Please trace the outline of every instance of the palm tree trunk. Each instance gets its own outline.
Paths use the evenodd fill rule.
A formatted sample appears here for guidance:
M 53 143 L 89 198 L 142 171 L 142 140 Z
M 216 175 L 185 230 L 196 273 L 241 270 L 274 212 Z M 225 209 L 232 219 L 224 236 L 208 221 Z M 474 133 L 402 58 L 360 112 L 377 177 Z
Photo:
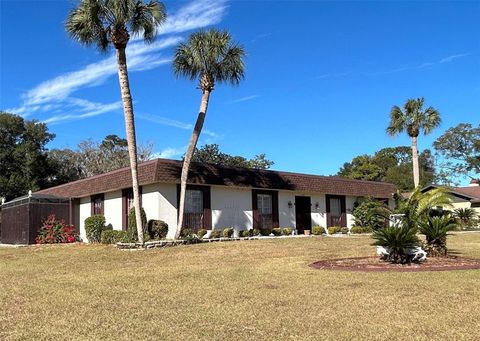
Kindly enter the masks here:
M 414 185 L 416 189 L 419 185 L 419 160 L 417 144 L 417 136 L 412 136 L 412 155 L 413 171 Z
M 143 229 L 141 217 L 141 210 L 139 192 L 138 174 L 137 153 L 135 128 L 132 99 L 129 84 L 125 48 L 117 48 L 116 50 L 118 67 L 118 74 L 125 119 L 126 132 L 130 163 L 132 178 L 132 183 L 134 207 L 135 213 L 138 241 L 143 244 L 144 240 L 143 235 Z
M 183 220 L 185 204 L 186 189 L 190 165 L 204 122 L 208 106 L 209 98 L 210 94 L 210 90 L 204 90 L 201 101 L 199 112 L 195 126 L 184 158 L 181 176 L 181 183 L 180 198 L 178 212 L 178 220 L 177 229 L 175 235 L 175 239 L 179 238 L 181 231 L 183 227 Z

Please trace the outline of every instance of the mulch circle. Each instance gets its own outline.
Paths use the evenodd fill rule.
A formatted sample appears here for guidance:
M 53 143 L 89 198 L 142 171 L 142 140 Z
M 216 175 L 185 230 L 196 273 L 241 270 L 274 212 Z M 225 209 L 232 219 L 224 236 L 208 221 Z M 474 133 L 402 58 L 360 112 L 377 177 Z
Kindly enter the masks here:
M 324 270 L 340 270 L 362 272 L 411 272 L 434 271 L 469 270 L 476 269 L 480 269 L 480 259 L 465 258 L 461 257 L 450 256 L 446 257 L 431 257 L 421 264 L 414 263 L 408 264 L 395 264 L 379 260 L 379 257 L 360 257 L 336 259 L 326 260 L 315 262 L 309 265 L 313 268 Z

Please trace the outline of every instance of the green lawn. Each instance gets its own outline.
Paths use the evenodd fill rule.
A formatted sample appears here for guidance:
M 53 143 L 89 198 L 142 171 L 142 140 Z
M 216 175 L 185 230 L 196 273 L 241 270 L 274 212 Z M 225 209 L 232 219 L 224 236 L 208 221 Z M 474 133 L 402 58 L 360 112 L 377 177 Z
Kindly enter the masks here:
M 140 339 L 163 340 L 340 340 L 353 339 L 478 340 L 480 320 L 480 270 L 440 272 L 404 273 L 358 273 L 311 269 L 308 264 L 319 259 L 374 255 L 370 237 L 309 238 L 212 243 L 145 251 L 120 251 L 113 247 L 80 245 L 0 249 L 0 340 L 104 339 L 129 340 Z M 480 233 L 464 233 L 449 237 L 449 247 L 465 256 L 480 258 Z

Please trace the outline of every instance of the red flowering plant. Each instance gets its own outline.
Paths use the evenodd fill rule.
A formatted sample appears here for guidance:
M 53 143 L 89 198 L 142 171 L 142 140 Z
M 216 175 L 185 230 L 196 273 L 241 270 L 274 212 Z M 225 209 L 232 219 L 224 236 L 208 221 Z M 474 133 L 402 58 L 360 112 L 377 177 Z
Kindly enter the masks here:
M 50 214 L 43 222 L 37 237 L 36 238 L 36 243 L 41 244 L 64 243 L 72 243 L 77 241 L 78 235 L 73 225 L 69 225 L 65 223 L 63 219 L 61 220 L 57 220 L 55 214 Z

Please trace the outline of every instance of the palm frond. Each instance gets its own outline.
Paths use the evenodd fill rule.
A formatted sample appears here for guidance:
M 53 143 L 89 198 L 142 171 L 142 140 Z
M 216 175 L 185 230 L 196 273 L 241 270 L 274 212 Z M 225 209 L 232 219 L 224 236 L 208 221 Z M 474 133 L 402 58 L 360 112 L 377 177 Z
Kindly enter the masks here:
M 166 18 L 166 13 L 165 6 L 161 3 L 155 0 L 146 3 L 142 1 L 136 1 L 130 21 L 131 32 L 135 35 L 142 34 L 145 42 L 150 43 L 154 40 L 156 35 L 158 26 L 165 22 Z
M 393 106 L 390 112 L 390 124 L 387 128 L 387 133 L 392 136 L 402 132 L 406 129 L 407 124 L 406 119 L 407 117 L 400 107 L 396 106 Z
M 176 49 L 173 64 L 173 71 L 177 77 L 184 76 L 191 80 L 198 79 L 205 75 L 214 82 L 228 82 L 235 85 L 239 83 L 243 78 L 245 65 L 243 59 L 245 55 L 244 49 L 237 44 L 232 43 L 230 35 L 227 31 L 212 29 L 206 31 L 200 31 L 192 33 L 187 42 L 179 45 Z

